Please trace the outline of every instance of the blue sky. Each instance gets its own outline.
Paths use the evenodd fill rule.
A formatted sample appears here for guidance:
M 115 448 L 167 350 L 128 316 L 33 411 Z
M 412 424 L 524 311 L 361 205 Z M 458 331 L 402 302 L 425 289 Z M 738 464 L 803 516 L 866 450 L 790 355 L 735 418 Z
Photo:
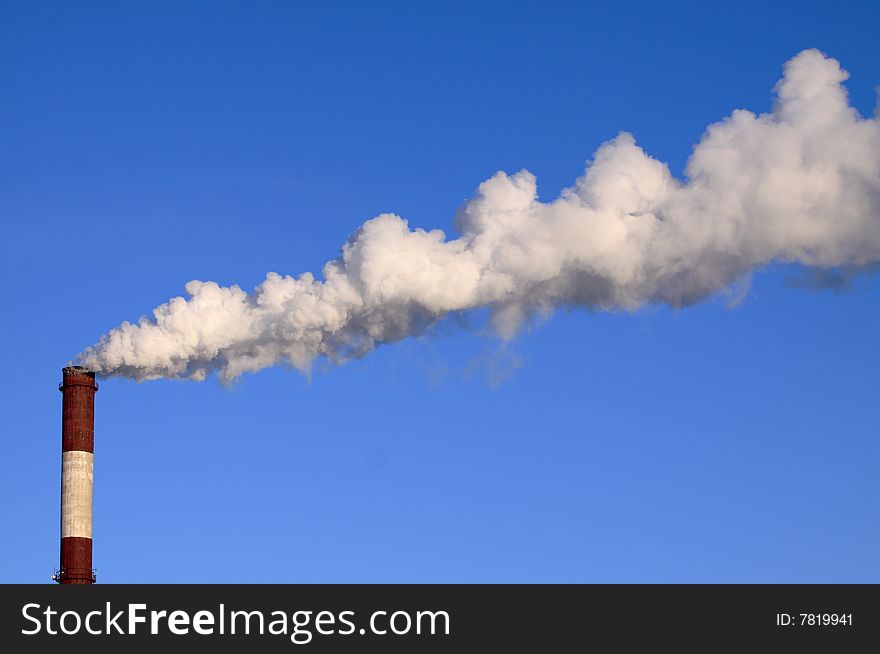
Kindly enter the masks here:
M 873 114 L 880 69 L 875 33 L 880 11 L 874 2 L 740 4 L 713 8 L 700 3 L 315 3 L 6 3 L 0 12 L 0 211 L 4 248 L 6 374 L 1 384 L 8 470 L 1 477 L 3 582 L 47 581 L 58 558 L 60 471 L 60 367 L 108 329 L 146 313 L 197 277 L 252 288 L 269 272 L 318 271 L 362 221 L 389 210 L 418 226 L 451 231 L 455 209 L 497 170 L 531 169 L 546 200 L 574 181 L 598 145 L 625 129 L 678 176 L 705 126 L 739 107 L 766 112 L 783 63 L 804 48 L 819 47 L 850 71 L 849 98 L 864 116 Z M 747 298 L 732 310 L 722 298 L 680 311 L 651 306 L 635 314 L 561 312 L 504 346 L 487 332 L 482 314 L 444 323 L 426 336 L 384 347 L 343 367 L 320 365 L 310 380 L 286 368 L 263 371 L 227 388 L 217 382 L 105 380 L 96 400 L 95 564 L 101 582 L 879 582 L 880 409 L 876 399 L 880 294 L 876 278 L 857 277 L 847 292 L 801 289 L 794 268 L 774 266 L 755 275 Z

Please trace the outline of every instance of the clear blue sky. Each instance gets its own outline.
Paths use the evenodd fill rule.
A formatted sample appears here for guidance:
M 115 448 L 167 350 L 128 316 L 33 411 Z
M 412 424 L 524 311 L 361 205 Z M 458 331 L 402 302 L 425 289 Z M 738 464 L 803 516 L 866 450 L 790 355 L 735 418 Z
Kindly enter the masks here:
M 60 469 L 60 367 L 111 327 L 144 314 L 195 278 L 252 288 L 269 271 L 291 274 L 320 269 L 361 222 L 383 211 L 399 212 L 417 226 L 451 229 L 454 211 L 491 173 L 529 168 L 546 200 L 574 181 L 598 145 L 625 129 L 678 175 L 705 126 L 739 107 L 766 112 L 783 62 L 804 48 L 817 47 L 842 61 L 853 103 L 865 116 L 873 113 L 880 66 L 876 35 L 880 7 L 866 2 L 617 3 L 340 3 L 308 2 L 4 3 L 0 15 L 0 213 L 3 253 L 5 371 L 0 391 L 6 458 L 0 481 L 2 582 L 46 582 L 58 560 Z M 230 390 L 219 383 L 105 381 L 97 397 L 94 551 L 99 582 L 880 582 L 880 404 L 877 393 L 880 286 L 876 277 L 859 277 L 848 292 L 811 292 L 790 283 L 798 271 L 779 266 L 757 273 L 745 302 L 730 310 L 721 299 L 681 311 L 652 307 L 635 314 L 559 313 L 504 348 L 485 331 L 482 315 L 470 316 L 471 328 L 449 321 L 424 338 L 388 346 L 341 368 L 321 366 L 310 382 L 292 370 L 274 369 L 244 378 Z

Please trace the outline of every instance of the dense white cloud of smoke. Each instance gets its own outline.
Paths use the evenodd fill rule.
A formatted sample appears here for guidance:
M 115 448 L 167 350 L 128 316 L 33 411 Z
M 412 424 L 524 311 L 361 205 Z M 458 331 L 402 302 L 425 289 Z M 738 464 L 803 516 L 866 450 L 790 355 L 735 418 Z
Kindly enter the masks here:
M 512 337 L 527 317 L 566 305 L 603 310 L 633 310 L 649 302 L 680 306 L 699 301 L 746 277 L 751 270 L 772 262 L 797 262 L 821 270 L 843 267 L 851 270 L 880 263 L 880 119 L 864 119 L 849 105 L 843 82 L 848 76 L 837 61 L 809 49 L 787 62 L 771 113 L 757 115 L 741 109 L 708 128 L 687 162 L 685 183 L 674 178 L 665 164 L 650 157 L 625 133 L 600 147 L 581 178 L 551 203 L 537 200 L 535 176 L 525 170 L 509 176 L 501 171 L 485 182 L 455 218 L 460 237 L 448 241 L 442 231 L 411 230 L 404 218 L 386 213 L 364 223 L 347 241 L 339 258 L 325 264 L 322 281 L 307 273 L 297 278 L 271 273 L 252 293 L 199 280 L 186 283 L 187 298 L 175 297 L 135 324 L 125 322 L 79 356 L 78 361 L 104 375 L 122 375 L 139 379 L 168 378 L 204 379 L 215 370 L 224 381 L 286 361 L 306 373 L 318 356 L 340 361 L 417 333 L 449 313 L 488 307 L 494 327 L 502 338 Z

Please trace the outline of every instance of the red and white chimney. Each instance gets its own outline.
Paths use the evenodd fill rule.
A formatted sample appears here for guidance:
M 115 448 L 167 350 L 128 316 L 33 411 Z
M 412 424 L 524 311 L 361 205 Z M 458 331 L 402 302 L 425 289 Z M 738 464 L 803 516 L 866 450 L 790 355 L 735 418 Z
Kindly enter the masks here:
M 70 366 L 62 369 L 63 378 L 59 388 L 63 395 L 62 428 L 62 464 L 60 568 L 52 578 L 60 584 L 91 584 L 96 581 L 92 566 L 92 512 L 94 457 L 94 398 L 98 388 L 94 373 L 81 366 Z

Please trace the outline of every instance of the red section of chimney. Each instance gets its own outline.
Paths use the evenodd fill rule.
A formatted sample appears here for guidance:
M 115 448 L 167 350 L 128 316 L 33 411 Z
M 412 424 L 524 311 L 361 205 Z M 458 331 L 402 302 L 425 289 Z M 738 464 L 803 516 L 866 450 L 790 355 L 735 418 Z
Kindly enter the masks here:
M 54 577 L 57 582 L 63 584 L 90 584 L 95 583 L 96 579 L 92 566 L 92 539 L 83 537 L 63 537 L 61 541 L 60 556 L 60 569 Z
M 63 394 L 62 425 L 62 488 L 60 568 L 53 578 L 61 584 L 92 584 L 95 580 L 92 565 L 92 502 L 94 435 L 94 397 L 98 389 L 93 372 L 79 366 L 63 367 L 63 379 L 59 387 Z
M 63 380 L 59 388 L 63 394 L 62 423 L 62 452 L 78 450 L 94 453 L 94 399 L 97 388 L 94 373 L 77 366 L 63 368 Z

